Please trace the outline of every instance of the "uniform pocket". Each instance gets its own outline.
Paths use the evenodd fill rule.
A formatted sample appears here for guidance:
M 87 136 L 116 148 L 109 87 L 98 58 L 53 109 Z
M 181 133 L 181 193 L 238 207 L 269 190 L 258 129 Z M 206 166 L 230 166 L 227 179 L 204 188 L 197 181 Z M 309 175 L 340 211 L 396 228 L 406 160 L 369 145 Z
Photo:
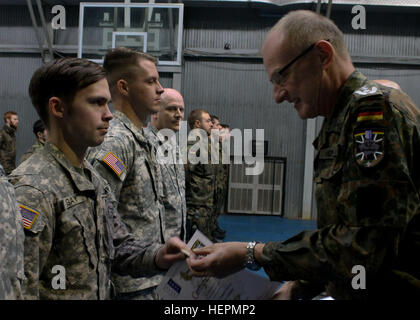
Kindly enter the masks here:
M 315 160 L 314 167 L 314 183 L 322 183 L 323 180 L 330 180 L 335 176 L 342 170 L 344 162 L 342 157 L 339 157 L 341 146 L 337 145 L 327 148 L 321 149 L 318 153 Z

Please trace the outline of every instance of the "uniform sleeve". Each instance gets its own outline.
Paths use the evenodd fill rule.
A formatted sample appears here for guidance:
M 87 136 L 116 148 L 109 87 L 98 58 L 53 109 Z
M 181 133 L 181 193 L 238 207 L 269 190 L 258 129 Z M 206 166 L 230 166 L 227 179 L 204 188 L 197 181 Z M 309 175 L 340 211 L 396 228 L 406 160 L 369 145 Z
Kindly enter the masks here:
M 21 290 L 21 283 L 23 279 L 23 243 L 24 239 L 22 223 L 22 219 L 16 203 L 13 186 L 7 182 L 5 178 L 0 178 L 0 244 L 1 248 L 0 253 L 0 300 L 11 300 L 22 299 Z
M 121 275 L 129 275 L 133 277 L 142 277 L 154 275 L 160 271 L 156 267 L 154 258 L 157 252 L 163 245 L 159 243 L 154 243 L 150 245 L 145 245 L 140 239 L 136 239 L 133 235 L 129 233 L 126 226 L 121 219 L 117 211 L 115 201 L 108 201 L 107 206 L 107 211 L 108 219 L 111 230 L 113 240 L 114 254 L 113 266 L 112 267 L 113 271 Z
M 358 102 L 344 135 L 338 141 L 338 157 L 319 159 L 318 166 L 322 169 L 314 176 L 317 183 L 317 196 L 325 206 L 320 207 L 318 201 L 318 215 L 326 222 L 321 229 L 303 232 L 284 242 L 273 242 L 265 244 L 261 263 L 272 280 L 290 280 L 301 279 L 315 283 L 333 282 L 351 288 L 351 279 L 356 275 L 352 272 L 353 266 L 360 265 L 366 269 L 366 278 L 371 280 L 371 286 L 376 279 L 384 279 L 400 258 L 403 234 L 415 215 L 419 214 L 419 195 L 407 163 L 419 163 L 419 159 L 414 159 L 403 150 L 419 149 L 420 146 L 408 146 L 414 141 L 418 141 L 418 132 L 398 110 L 391 109 L 382 99 L 368 97 Z M 403 133 L 397 128 L 405 128 Z
M 16 197 L 22 217 L 25 229 L 24 254 L 24 259 L 25 279 L 22 287 L 23 297 L 30 300 L 39 299 L 39 281 L 51 249 L 54 231 L 54 215 L 53 207 L 39 190 L 29 186 L 17 186 L 15 190 Z
M 188 161 L 185 167 L 186 191 L 186 199 L 188 205 L 201 206 L 207 206 L 212 208 L 214 200 L 215 183 L 216 175 L 216 166 L 210 163 L 206 164 L 199 162 L 200 156 L 194 148 L 193 146 L 188 149 Z
M 117 199 L 119 199 L 120 193 L 125 179 L 132 166 L 132 162 L 134 158 L 133 153 L 134 148 L 132 148 L 128 139 L 122 139 L 125 137 L 108 136 L 102 145 L 96 149 L 89 151 L 87 158 L 88 160 L 99 174 L 108 182 Z

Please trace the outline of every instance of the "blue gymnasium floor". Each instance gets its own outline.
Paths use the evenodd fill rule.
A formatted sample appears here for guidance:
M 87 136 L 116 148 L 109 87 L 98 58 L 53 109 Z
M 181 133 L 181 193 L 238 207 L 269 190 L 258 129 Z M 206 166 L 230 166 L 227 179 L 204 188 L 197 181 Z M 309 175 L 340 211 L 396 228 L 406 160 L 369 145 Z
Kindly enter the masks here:
M 252 241 L 257 241 L 265 243 L 272 241 L 283 241 L 305 230 L 312 230 L 316 229 L 316 221 L 287 219 L 277 216 L 244 215 L 221 215 L 218 220 L 220 227 L 226 231 L 226 236 L 223 242 L 234 241 L 241 241 L 245 242 Z M 257 273 L 267 278 L 269 278 L 262 268 Z

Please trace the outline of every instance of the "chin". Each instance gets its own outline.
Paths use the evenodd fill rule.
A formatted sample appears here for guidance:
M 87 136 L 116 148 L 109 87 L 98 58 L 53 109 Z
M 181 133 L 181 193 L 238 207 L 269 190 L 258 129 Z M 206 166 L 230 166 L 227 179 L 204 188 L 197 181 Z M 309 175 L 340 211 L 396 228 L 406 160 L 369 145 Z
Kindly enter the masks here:
M 104 142 L 104 138 L 102 137 L 103 138 L 99 138 L 91 143 L 90 142 L 90 147 L 95 147 L 103 143 Z

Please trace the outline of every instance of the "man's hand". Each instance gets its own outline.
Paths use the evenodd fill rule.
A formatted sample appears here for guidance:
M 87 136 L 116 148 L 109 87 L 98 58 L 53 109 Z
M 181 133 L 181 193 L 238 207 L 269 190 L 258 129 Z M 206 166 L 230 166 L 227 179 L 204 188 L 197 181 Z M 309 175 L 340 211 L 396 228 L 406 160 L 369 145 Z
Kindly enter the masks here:
M 218 243 L 205 247 L 192 250 L 197 257 L 199 258 L 191 257 L 186 260 L 194 276 L 208 276 L 223 277 L 241 270 L 244 266 L 246 259 L 246 249 L 247 243 L 243 242 L 228 242 L 224 243 Z
M 286 281 L 281 287 L 274 295 L 272 298 L 274 300 L 292 300 L 294 296 L 293 293 L 293 291 L 296 286 L 296 282 L 294 281 Z
M 193 257 L 195 256 L 192 252 L 183 241 L 176 237 L 171 237 L 164 245 L 164 246 L 159 249 L 155 257 L 155 262 L 156 266 L 160 269 L 165 269 L 165 270 L 170 268 L 174 262 L 181 260 L 186 259 L 188 253 Z

